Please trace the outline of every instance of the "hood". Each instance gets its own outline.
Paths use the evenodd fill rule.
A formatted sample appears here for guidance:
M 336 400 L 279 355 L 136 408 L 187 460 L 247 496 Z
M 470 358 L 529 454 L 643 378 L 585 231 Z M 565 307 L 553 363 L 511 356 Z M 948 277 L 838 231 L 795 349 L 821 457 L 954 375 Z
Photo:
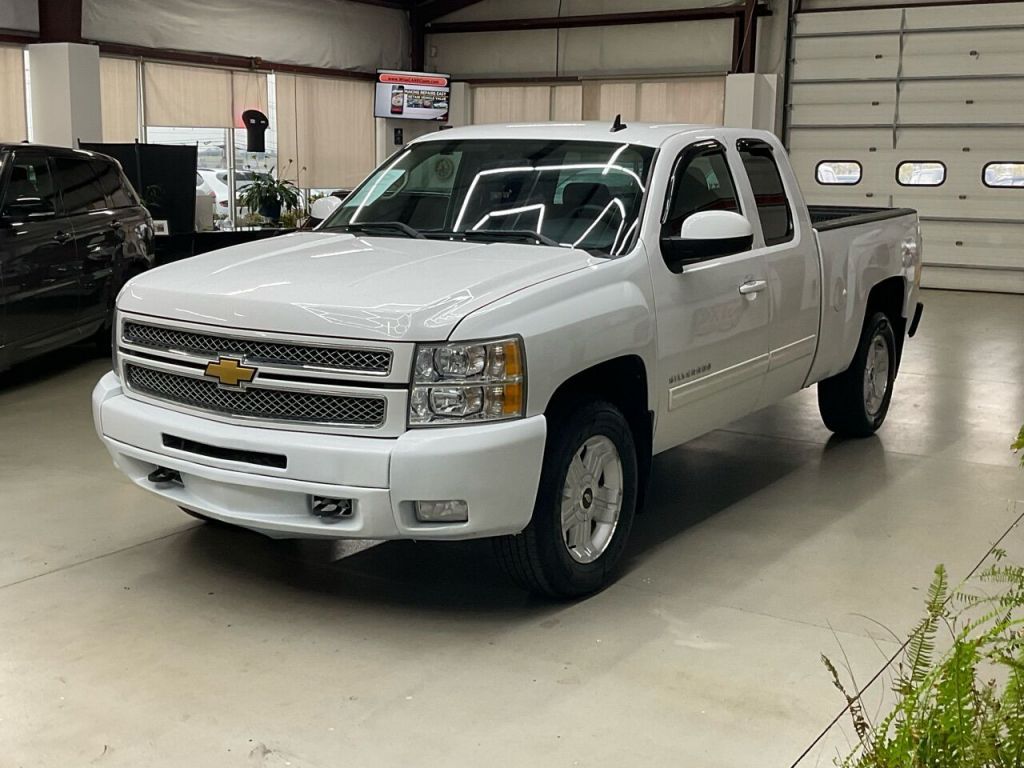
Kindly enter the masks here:
M 178 320 L 241 329 L 390 341 L 433 341 L 446 339 L 462 317 L 513 292 L 601 261 L 582 251 L 528 244 L 476 243 L 360 236 L 344 233 L 308 232 L 280 236 L 228 248 L 176 262 L 142 274 L 131 281 L 118 299 L 119 310 Z

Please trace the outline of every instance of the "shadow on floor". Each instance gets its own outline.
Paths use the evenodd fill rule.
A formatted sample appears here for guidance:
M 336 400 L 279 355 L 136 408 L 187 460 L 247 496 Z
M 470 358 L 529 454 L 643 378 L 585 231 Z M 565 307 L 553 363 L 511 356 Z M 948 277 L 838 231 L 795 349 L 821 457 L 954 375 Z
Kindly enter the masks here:
M 512 585 L 493 558 L 489 541 L 450 542 L 387 542 L 376 545 L 352 542 L 277 540 L 226 526 L 206 525 L 189 532 L 177 567 L 222 570 L 224 578 L 238 577 L 271 590 L 286 586 L 306 593 L 319 593 L 344 602 L 383 604 L 401 610 L 528 618 L 567 610 L 571 605 L 537 598 Z M 646 512 L 637 517 L 623 571 L 639 567 L 654 550 L 668 546 L 705 520 L 754 495 L 811 463 L 820 467 L 824 483 L 838 482 L 846 471 L 842 454 L 851 450 L 870 454 L 884 463 L 884 449 L 876 439 L 848 444 L 835 439 L 826 446 L 790 442 L 780 448 L 776 441 L 745 435 L 714 433 L 656 458 Z M 807 535 L 813 535 L 814 524 L 808 523 Z M 819 518 L 817 525 L 827 524 L 827 518 Z
M 110 356 L 99 352 L 92 342 L 82 342 L 74 345 L 55 350 L 39 357 L 18 364 L 6 371 L 0 371 L 0 394 L 15 391 L 24 387 L 40 385 L 72 371 L 82 366 Z

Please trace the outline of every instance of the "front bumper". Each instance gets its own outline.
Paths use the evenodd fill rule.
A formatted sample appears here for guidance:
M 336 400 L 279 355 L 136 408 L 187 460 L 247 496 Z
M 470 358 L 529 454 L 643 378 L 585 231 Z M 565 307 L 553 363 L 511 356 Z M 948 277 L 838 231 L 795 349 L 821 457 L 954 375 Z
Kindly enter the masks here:
M 449 540 L 477 538 L 521 532 L 530 521 L 540 475 L 547 426 L 543 416 L 503 423 L 408 431 L 395 439 L 331 435 L 234 425 L 184 414 L 127 398 L 113 373 L 106 374 L 96 385 L 92 398 L 95 426 L 117 467 L 141 487 L 209 517 L 282 538 L 424 539 Z M 286 467 L 278 468 L 198 454 L 165 445 L 164 435 L 235 451 L 263 452 L 286 456 Z M 470 510 L 468 523 L 419 523 L 414 516 L 415 500 L 465 499 Z M 313 495 L 353 500 L 352 516 L 331 520 L 312 515 L 310 500 Z M 157 485 L 146 479 L 159 466 L 179 472 L 183 483 Z

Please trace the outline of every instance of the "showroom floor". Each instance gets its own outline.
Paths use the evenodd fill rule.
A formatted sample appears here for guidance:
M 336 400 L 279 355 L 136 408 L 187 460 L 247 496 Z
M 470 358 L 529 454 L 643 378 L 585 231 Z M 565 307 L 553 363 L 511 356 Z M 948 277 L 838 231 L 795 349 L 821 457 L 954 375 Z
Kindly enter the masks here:
M 901 635 L 916 621 L 934 565 L 944 561 L 956 579 L 970 571 L 1024 510 L 1024 471 L 1016 470 L 1007 446 L 1024 418 L 1024 296 L 929 292 L 922 331 L 909 345 L 889 421 L 875 440 L 832 441 L 818 419 L 813 390 L 657 458 L 649 511 L 638 520 L 626 574 L 606 592 L 577 605 L 554 605 L 531 598 L 504 583 L 483 545 L 384 544 L 376 547 L 271 541 L 254 534 L 204 526 L 129 484 L 113 467 L 93 432 L 87 393 L 107 366 L 80 349 L 58 354 L 0 378 L 0 765 L 9 766 L 395 766 L 466 765 L 513 766 L 790 766 L 843 709 L 818 656 L 847 657 L 859 683 L 866 682 L 897 647 L 881 624 Z M 800 766 L 827 765 L 848 731 L 836 727 L 810 750 Z M 1014 529 L 1002 545 L 1024 555 L 1024 537 Z

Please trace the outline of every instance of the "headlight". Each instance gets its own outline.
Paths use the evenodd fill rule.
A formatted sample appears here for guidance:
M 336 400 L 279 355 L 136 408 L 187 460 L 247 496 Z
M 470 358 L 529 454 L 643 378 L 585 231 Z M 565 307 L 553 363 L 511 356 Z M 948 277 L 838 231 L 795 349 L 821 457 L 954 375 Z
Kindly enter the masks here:
M 506 420 L 523 417 L 525 407 L 525 367 L 521 339 L 505 339 L 483 342 L 417 345 L 413 385 L 410 395 L 409 426 L 418 426 Z

